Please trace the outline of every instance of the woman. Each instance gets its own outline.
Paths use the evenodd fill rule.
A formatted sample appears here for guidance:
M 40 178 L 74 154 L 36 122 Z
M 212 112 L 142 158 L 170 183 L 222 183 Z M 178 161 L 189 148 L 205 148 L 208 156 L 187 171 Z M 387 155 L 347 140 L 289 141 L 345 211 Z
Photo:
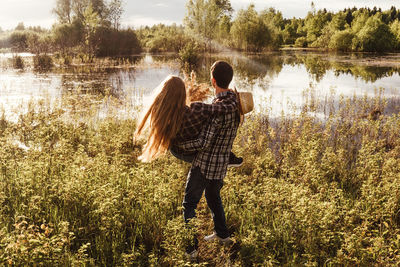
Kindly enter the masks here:
M 234 96 L 212 104 L 207 104 L 200 102 L 194 102 L 187 106 L 187 97 L 185 84 L 183 80 L 176 76 L 169 76 L 160 84 L 158 93 L 153 102 L 145 113 L 142 120 L 138 125 L 135 135 L 135 138 L 139 137 L 147 127 L 149 131 L 149 136 L 147 141 L 143 148 L 140 160 L 146 162 L 153 160 L 163 154 L 171 147 L 172 141 L 179 142 L 197 138 L 204 126 L 212 116 L 233 112 L 238 110 L 236 99 Z M 174 149 L 170 151 L 178 158 L 186 161 L 191 162 L 194 156 L 193 154 L 185 155 L 184 151 L 178 151 Z M 231 153 L 232 161 L 241 161 Z

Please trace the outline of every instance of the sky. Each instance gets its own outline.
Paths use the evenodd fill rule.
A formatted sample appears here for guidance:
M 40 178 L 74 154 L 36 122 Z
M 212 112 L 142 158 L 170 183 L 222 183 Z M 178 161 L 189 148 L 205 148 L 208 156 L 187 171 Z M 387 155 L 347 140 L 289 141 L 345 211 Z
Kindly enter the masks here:
M 181 24 L 186 12 L 186 4 L 187 0 L 124 0 L 124 13 L 122 19 L 122 25 L 137 28 L 144 25 L 152 25 L 160 23 L 169 24 L 175 23 Z M 52 24 L 56 22 L 56 18 L 52 11 L 55 5 L 56 0 L 0 0 L 0 27 L 4 30 L 15 28 L 19 22 L 24 22 L 25 26 L 41 26 L 46 28 L 50 28 Z M 311 6 L 311 0 L 231 0 L 232 7 L 237 11 L 243 8 L 247 8 L 249 4 L 253 3 L 258 11 L 271 7 L 281 11 L 286 18 L 299 17 L 305 17 Z M 330 11 L 337 11 L 349 7 L 374 7 L 375 5 L 385 10 L 393 6 L 400 8 L 400 0 L 383 0 L 379 1 L 373 0 L 313 0 L 317 9 L 321 9 L 325 8 Z

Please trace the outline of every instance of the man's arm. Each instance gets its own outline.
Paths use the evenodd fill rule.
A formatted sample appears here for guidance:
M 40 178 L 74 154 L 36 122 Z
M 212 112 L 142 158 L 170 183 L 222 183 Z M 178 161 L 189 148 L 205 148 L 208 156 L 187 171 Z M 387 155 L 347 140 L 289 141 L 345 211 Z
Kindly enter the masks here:
M 208 104 L 200 102 L 193 102 L 190 107 L 192 109 L 197 110 L 201 110 L 204 115 L 209 116 L 216 116 L 235 112 L 238 108 L 236 97 L 234 94 L 230 94 L 224 98 L 217 101 L 211 104 Z
M 174 144 L 175 145 L 179 148 L 187 152 L 194 152 L 203 150 L 211 145 L 212 141 L 213 141 L 215 136 L 218 134 L 221 127 L 220 120 L 216 116 L 207 126 L 203 128 L 202 132 L 199 135 L 197 139 L 194 139 Z

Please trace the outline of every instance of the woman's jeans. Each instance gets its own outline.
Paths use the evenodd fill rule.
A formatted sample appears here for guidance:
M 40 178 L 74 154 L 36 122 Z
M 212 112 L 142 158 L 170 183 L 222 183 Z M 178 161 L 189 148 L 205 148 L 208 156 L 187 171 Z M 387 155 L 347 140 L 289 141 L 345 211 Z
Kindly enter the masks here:
M 201 198 L 204 190 L 207 204 L 211 211 L 214 224 L 214 230 L 220 238 L 224 238 L 229 237 L 229 233 L 226 224 L 225 214 L 220 195 L 220 191 L 223 185 L 223 180 L 214 180 L 206 179 L 201 172 L 199 167 L 192 167 L 188 175 L 185 191 L 185 194 L 183 204 L 184 211 L 183 213 L 186 224 L 187 223 L 196 216 L 195 210 Z M 196 237 L 194 237 L 193 242 L 186 249 L 189 254 L 191 252 L 198 247 L 198 241 Z
M 172 155 L 179 159 L 189 163 L 192 163 L 193 160 L 197 153 L 198 152 L 188 153 L 180 153 L 177 149 L 172 146 L 169 149 Z

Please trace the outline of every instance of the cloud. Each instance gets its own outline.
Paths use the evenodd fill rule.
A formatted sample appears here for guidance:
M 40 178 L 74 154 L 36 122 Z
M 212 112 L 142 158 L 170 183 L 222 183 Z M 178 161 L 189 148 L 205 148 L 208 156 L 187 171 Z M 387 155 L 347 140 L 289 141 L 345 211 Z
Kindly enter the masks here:
M 167 19 L 157 18 L 148 16 L 144 16 L 136 15 L 135 16 L 131 16 L 126 19 L 122 22 L 122 25 L 128 27 L 132 26 L 136 28 L 143 26 L 150 26 L 162 23 L 163 24 L 170 25 L 174 23 L 180 24 L 179 23 L 181 22 Z
M 167 4 L 163 3 L 158 3 L 154 5 L 157 7 L 167 8 L 169 6 Z

